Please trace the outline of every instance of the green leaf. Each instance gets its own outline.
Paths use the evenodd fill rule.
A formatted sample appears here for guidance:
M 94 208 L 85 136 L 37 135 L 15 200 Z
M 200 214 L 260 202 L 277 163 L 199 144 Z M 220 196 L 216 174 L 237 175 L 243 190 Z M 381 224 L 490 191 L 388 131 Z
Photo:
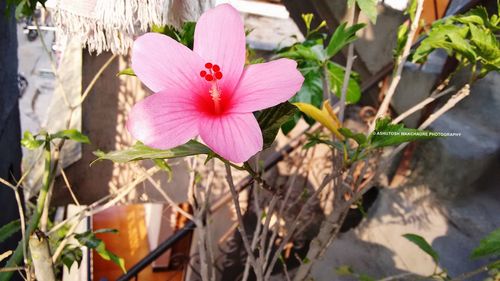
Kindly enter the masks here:
M 377 0 L 355 0 L 358 5 L 361 11 L 368 17 L 370 21 L 374 24 L 376 23 L 377 15 Z
M 67 245 L 61 254 L 60 258 L 62 263 L 66 266 L 68 270 L 70 270 L 72 265 L 76 262 L 79 268 L 81 263 L 83 255 L 81 248 L 77 247 L 71 247 Z
M 80 244 L 94 250 L 105 260 L 111 261 L 118 265 L 123 272 L 126 272 L 125 264 L 124 259 L 117 256 L 113 253 L 107 250 L 104 242 L 100 239 L 96 237 L 92 231 L 88 231 L 83 233 L 75 235 L 75 239 L 77 239 Z M 116 233 L 116 230 L 107 229 L 103 231 Z
M 99 151 L 93 152 L 98 158 L 96 160 L 110 160 L 118 163 L 122 163 L 139 160 L 150 159 L 166 159 L 183 157 L 201 154 L 206 154 L 213 153 L 208 147 L 194 140 L 191 140 L 183 145 L 167 150 L 155 149 L 138 142 L 128 149 L 123 150 L 113 151 L 106 153 Z
M 438 264 L 439 260 L 439 258 L 438 254 L 426 240 L 422 237 L 418 235 L 409 233 L 407 234 L 402 235 L 411 242 L 418 246 L 418 247 L 430 256 L 431 256 L 435 263 Z
M 441 136 L 431 131 L 415 129 L 411 128 L 405 128 L 403 124 L 390 124 L 391 120 L 387 118 L 377 120 L 374 132 L 371 133 L 368 139 L 371 147 L 376 148 L 397 145 L 406 142 L 414 141 L 419 140 L 425 140 L 443 136 Z
M 105 233 L 111 233 L 115 234 L 119 232 L 117 229 L 105 228 L 101 229 L 98 229 L 93 231 L 94 234 Z
M 25 131 L 24 134 L 23 138 L 21 141 L 21 145 L 27 148 L 28 149 L 32 150 L 36 149 L 41 146 L 44 142 L 44 140 L 40 140 L 36 139 L 36 137 L 32 135 L 32 133 L 28 131 Z
M 20 229 L 21 225 L 19 220 L 15 220 L 3 225 L 0 229 L 0 243 L 4 242 L 6 240 L 14 234 L 21 230 Z
M 474 259 L 480 258 L 488 256 L 500 256 L 500 228 L 498 228 L 480 241 L 480 245 L 476 248 L 473 251 L 471 257 Z
M 399 26 L 397 36 L 397 44 L 395 49 L 394 50 L 394 56 L 397 57 L 401 54 L 407 41 L 408 37 L 409 29 L 408 24 L 403 23 L 403 24 Z
M 264 149 L 270 147 L 272 143 L 273 143 L 280 128 L 280 127 L 292 118 L 298 110 L 295 106 L 288 102 L 284 102 L 273 107 L 266 109 L 262 111 L 258 114 L 257 118 L 260 128 L 262 132 L 264 143 Z
M 344 128 L 339 128 L 338 131 L 346 138 L 355 140 L 358 145 L 362 145 L 366 143 L 367 141 L 367 139 L 365 135 L 361 133 L 355 133 L 350 130 L 350 129 L 343 127 Z
M 359 279 L 361 281 L 375 281 L 376 279 L 365 274 L 360 274 Z
M 164 159 L 153 159 L 153 161 L 159 168 L 163 170 L 167 173 L 168 181 L 169 183 L 172 179 L 172 175 L 173 175 L 172 169 Z
M 362 23 L 351 26 L 346 29 L 347 22 L 346 24 L 345 22 L 338 26 L 331 38 L 326 49 L 326 53 L 329 58 L 333 57 L 336 54 L 347 45 L 357 39 L 356 32 L 366 26 Z
M 136 76 L 136 75 L 132 68 L 127 68 L 125 69 L 124 69 L 117 73 L 116 76 L 125 75 L 132 76 Z
M 105 260 L 111 261 L 120 267 L 121 270 L 125 273 L 126 273 L 125 263 L 124 259 L 119 257 L 110 251 L 107 250 L 104 242 L 101 241 L 100 245 L 94 250 Z
M 340 276 L 351 276 L 355 273 L 354 272 L 350 266 L 346 265 L 339 266 L 341 267 L 336 268 L 336 274 Z
M 69 129 L 67 130 L 63 130 L 51 135 L 52 140 L 53 139 L 57 138 L 68 139 L 78 142 L 87 144 L 91 143 L 88 137 L 77 130 L 75 129 Z
M 154 24 L 151 31 L 156 33 L 160 33 L 170 37 L 191 49 L 193 48 L 194 38 L 194 32 L 196 24 L 195 22 L 185 22 L 180 29 L 178 29 L 170 25 L 159 26 Z
M 328 68 L 330 86 L 335 95 L 340 98 L 345 72 L 343 67 L 333 62 L 329 61 L 327 65 L 327 70 Z M 361 97 L 361 89 L 359 84 L 356 78 L 356 73 L 352 73 L 352 74 L 349 80 L 346 95 L 346 99 L 347 103 L 353 104 L 358 102 Z

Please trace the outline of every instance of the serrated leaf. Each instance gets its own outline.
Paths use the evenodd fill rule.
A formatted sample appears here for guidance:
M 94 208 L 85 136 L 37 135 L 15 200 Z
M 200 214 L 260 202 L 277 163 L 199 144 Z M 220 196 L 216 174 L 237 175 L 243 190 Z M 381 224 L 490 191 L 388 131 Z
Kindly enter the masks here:
M 21 225 L 19 220 L 15 220 L 3 225 L 0 229 L 0 243 L 4 242 L 6 240 L 14 234 L 20 231 L 20 227 Z
M 191 140 L 183 145 L 167 150 L 155 149 L 138 142 L 128 149 L 123 150 L 113 151 L 106 153 L 99 151 L 93 153 L 99 158 L 96 160 L 108 160 L 119 163 L 148 159 L 166 159 L 183 157 L 196 155 L 214 153 L 208 147 L 194 140 Z
M 406 239 L 418 246 L 419 248 L 430 256 L 431 256 L 435 263 L 438 264 L 439 260 L 439 256 L 438 254 L 426 240 L 422 237 L 418 235 L 409 233 L 402 236 L 406 238 Z
M 365 24 L 361 23 L 360 24 L 356 24 L 347 28 L 346 27 L 347 23 L 345 22 L 340 25 L 336 29 L 331 38 L 326 49 L 326 53 L 328 57 L 332 57 L 345 47 L 347 45 L 357 39 L 356 32 L 365 27 Z
M 328 68 L 330 86 L 335 95 L 340 98 L 345 72 L 343 67 L 335 63 L 330 61 L 327 65 L 327 70 Z M 360 100 L 361 96 L 361 89 L 358 81 L 354 78 L 356 74 L 353 72 L 349 80 L 346 95 L 346 103 L 352 104 L 356 103 Z
M 27 131 L 25 131 L 23 137 L 20 144 L 28 149 L 33 150 L 38 148 L 45 142 L 42 140 L 38 140 L 31 132 Z
M 366 143 L 367 141 L 367 139 L 365 135 L 361 133 L 355 133 L 350 130 L 350 129 L 343 127 L 345 128 L 340 128 L 338 129 L 341 134 L 346 138 L 355 140 L 358 145 L 362 145 Z
M 376 148 L 397 145 L 406 142 L 414 141 L 419 140 L 426 140 L 436 138 L 442 136 L 431 131 L 415 129 L 411 128 L 407 128 L 402 124 L 391 124 L 391 120 L 387 118 L 377 120 L 374 132 L 372 132 L 368 138 L 371 147 Z
M 490 256 L 500 256 L 500 228 L 498 228 L 487 236 L 481 240 L 479 246 L 472 251 L 471 257 L 474 259 Z
M 75 129 L 69 129 L 67 130 L 63 130 L 51 135 L 52 139 L 56 138 L 69 139 L 78 142 L 87 144 L 91 143 L 88 137 L 79 131 Z
M 376 0 L 355 0 L 358 5 L 361 11 L 368 17 L 370 21 L 374 24 L 376 23 L 377 15 L 377 5 L 378 1 Z
M 127 68 L 125 69 L 124 69 L 117 73 L 116 76 L 126 75 L 131 76 L 136 76 L 136 75 L 132 68 Z
M 288 102 L 284 102 L 273 107 L 266 109 L 262 111 L 258 114 L 257 118 L 260 128 L 262 132 L 264 144 L 263 147 L 264 149 L 270 147 L 274 141 L 279 130 L 281 126 L 292 118 L 298 110 L 295 106 Z

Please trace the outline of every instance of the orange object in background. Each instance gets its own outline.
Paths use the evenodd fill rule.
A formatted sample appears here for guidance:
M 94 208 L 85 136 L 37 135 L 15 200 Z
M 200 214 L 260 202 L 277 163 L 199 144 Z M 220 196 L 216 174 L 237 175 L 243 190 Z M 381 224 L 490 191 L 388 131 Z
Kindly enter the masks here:
M 119 230 L 117 234 L 109 233 L 96 234 L 97 237 L 105 242 L 107 249 L 125 260 L 125 267 L 129 269 L 147 255 L 150 251 L 148 239 L 148 230 L 146 224 L 146 213 L 144 205 L 140 204 L 131 205 L 117 206 L 108 209 L 93 216 L 92 221 L 92 230 L 107 228 L 111 228 Z M 103 260 L 97 253 L 92 253 L 92 280 L 115 280 L 123 274 L 119 267 L 110 261 Z M 170 280 L 175 281 L 180 281 L 184 279 L 185 266 L 178 264 L 174 265 L 170 264 L 168 271 L 154 271 L 151 265 L 144 269 L 139 275 L 137 280 L 160 281 Z M 189 235 L 174 245 L 168 254 L 174 256 L 183 254 L 188 255 L 191 243 L 191 235 Z M 166 234 L 164 228 L 161 238 L 172 235 L 175 231 L 171 228 L 166 228 Z M 184 217 L 177 215 L 176 229 L 180 228 L 183 223 Z M 174 260 L 167 256 L 167 260 Z

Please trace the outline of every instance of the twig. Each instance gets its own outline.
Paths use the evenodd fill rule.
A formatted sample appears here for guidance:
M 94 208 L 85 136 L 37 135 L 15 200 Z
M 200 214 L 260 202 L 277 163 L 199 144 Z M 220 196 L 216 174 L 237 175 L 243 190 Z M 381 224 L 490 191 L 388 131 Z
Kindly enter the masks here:
M 87 207 L 68 218 L 55 225 L 47 232 L 47 236 L 53 233 L 62 227 L 69 222 L 79 217 L 80 215 L 85 214 L 85 216 L 90 216 L 105 210 L 110 207 L 113 206 L 132 191 L 138 184 L 144 181 L 147 177 L 143 175 L 137 178 L 132 182 L 125 187 L 120 189 L 117 193 L 111 194 L 104 197 L 93 203 Z M 147 173 L 153 175 L 161 169 L 157 167 L 153 167 L 146 171 Z M 110 201 L 106 202 L 107 199 L 111 199 Z
M 346 64 L 344 77 L 342 86 L 340 103 L 339 116 L 339 120 L 341 124 L 344 120 L 344 116 L 346 103 L 346 99 L 347 91 L 352 70 L 353 62 L 355 60 L 354 51 L 354 45 L 352 42 L 349 44 L 348 51 L 347 62 Z M 353 7 L 351 23 L 352 26 L 357 24 L 359 16 L 359 9 L 355 3 Z M 333 105 L 332 100 L 331 103 Z
M 0 268 L 0 272 L 13 272 L 22 270 L 26 270 L 25 269 L 24 267 L 3 267 L 5 268 Z
M 375 126 L 376 120 L 383 116 L 387 112 L 390 103 L 395 93 L 396 88 L 399 83 L 403 69 L 409 55 L 413 40 L 418 29 L 421 15 L 423 8 L 423 4 L 424 0 L 417 0 L 417 6 L 414 18 L 411 24 L 407 39 L 402 54 L 398 58 L 396 63 L 397 67 L 390 85 L 384 98 L 375 117 L 371 123 L 369 132 L 373 131 Z
M 470 94 L 470 85 L 466 84 L 455 94 L 440 108 L 435 112 L 428 117 L 419 127 L 419 129 L 424 129 L 426 128 L 437 119 L 446 112 L 452 108 L 460 101 L 466 97 Z
M 80 204 L 72 189 L 72 188 L 66 175 L 63 168 L 60 168 L 60 172 L 67 187 L 69 191 L 72 198 L 78 207 Z
M 396 118 L 392 121 L 392 124 L 396 124 L 407 118 L 407 117 L 420 110 L 424 108 L 427 104 L 431 103 L 435 100 L 455 90 L 455 86 L 451 86 L 445 90 L 431 94 L 430 96 L 419 103 L 415 105 L 401 114 Z
M 238 221 L 238 229 L 241 235 L 244 246 L 247 252 L 248 258 L 254 270 L 258 281 L 262 281 L 262 269 L 257 264 L 252 250 L 250 246 L 244 225 L 243 217 L 241 212 L 241 208 L 239 202 L 239 197 L 234 184 L 231 171 L 231 168 L 229 164 L 225 163 L 226 173 L 226 177 L 232 197 Z
M 93 87 L 107 67 L 111 64 L 118 55 L 117 54 L 113 54 L 101 67 L 94 76 L 93 78 L 84 91 L 78 104 L 71 106 L 74 108 L 80 106 L 85 100 L 90 93 Z
M 65 235 L 64 239 L 62 240 L 52 256 L 52 262 L 55 263 L 64 249 L 64 248 L 67 244 L 69 241 L 69 240 L 84 217 L 85 216 L 81 215 L 78 220 L 74 223 Z
M 178 206 L 178 204 L 173 201 L 173 200 L 161 187 L 152 177 L 148 172 L 148 171 L 141 167 L 137 167 L 136 172 L 137 172 L 145 176 L 147 179 L 160 194 L 169 204 L 170 206 L 185 217 L 192 221 L 195 221 L 194 217 L 190 214 Z
M 308 199 L 299 212 L 295 220 L 295 222 L 292 226 L 288 231 L 287 235 L 284 237 L 279 246 L 269 265 L 267 265 L 267 269 L 265 272 L 265 276 L 264 280 L 269 280 L 271 274 L 275 264 L 284 248 L 291 238 L 299 225 L 300 224 L 299 219 L 301 217 L 308 207 L 316 198 L 322 191 L 330 182 L 332 180 L 342 175 L 342 171 L 338 171 L 338 174 L 330 174 L 324 177 L 323 181 L 313 194 Z

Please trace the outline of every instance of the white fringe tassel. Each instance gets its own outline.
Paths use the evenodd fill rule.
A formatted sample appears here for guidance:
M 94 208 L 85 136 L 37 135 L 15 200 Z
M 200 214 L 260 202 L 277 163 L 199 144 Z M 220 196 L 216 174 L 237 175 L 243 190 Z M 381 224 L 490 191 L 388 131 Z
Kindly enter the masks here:
M 213 0 L 204 1 L 192 0 L 95 0 L 95 6 L 88 0 L 86 4 L 75 5 L 76 0 L 59 0 L 54 16 L 55 23 L 65 36 L 76 37 L 91 52 L 100 53 L 104 51 L 110 51 L 116 54 L 127 54 L 133 43 L 134 36 L 146 31 L 154 25 L 162 25 L 169 24 L 180 25 L 179 20 L 196 20 L 203 11 L 210 6 Z M 170 12 L 173 4 L 177 2 L 196 2 L 196 4 L 191 3 L 187 11 Z M 178 18 L 174 23 L 173 18 Z

